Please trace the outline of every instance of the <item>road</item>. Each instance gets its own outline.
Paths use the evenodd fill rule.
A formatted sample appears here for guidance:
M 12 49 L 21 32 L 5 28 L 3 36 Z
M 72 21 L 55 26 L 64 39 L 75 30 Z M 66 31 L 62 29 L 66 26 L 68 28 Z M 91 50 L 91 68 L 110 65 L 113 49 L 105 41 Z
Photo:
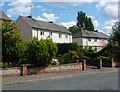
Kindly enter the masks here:
M 81 76 L 77 76 L 65 78 L 50 80 L 42 81 L 27 83 L 23 84 L 19 84 L 11 85 L 3 86 L 3 90 L 118 90 L 118 72 L 110 72 L 112 73 L 97 74 L 85 75 Z

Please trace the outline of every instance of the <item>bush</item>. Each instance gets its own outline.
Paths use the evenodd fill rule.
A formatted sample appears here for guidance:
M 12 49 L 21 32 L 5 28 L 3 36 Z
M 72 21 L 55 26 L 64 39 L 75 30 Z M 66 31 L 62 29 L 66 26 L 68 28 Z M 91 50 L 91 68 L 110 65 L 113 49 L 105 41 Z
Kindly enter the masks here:
M 60 64 L 75 63 L 78 63 L 79 62 L 77 58 L 79 58 L 75 51 L 69 51 L 69 53 L 65 53 L 59 60 Z
M 60 64 L 58 60 L 59 59 L 52 59 L 52 60 L 49 65 L 49 66 L 58 65 Z
M 61 55 L 62 55 L 69 52 L 69 50 L 74 51 L 79 49 L 79 47 L 77 43 L 59 43 L 57 44 L 58 48 L 58 53 L 56 54 Z
M 94 50 L 89 50 L 83 49 L 85 50 L 80 50 L 80 53 L 81 51 L 84 55 L 85 56 L 91 58 L 97 58 L 98 56 L 97 52 L 92 51 Z
M 20 64 L 23 58 L 25 49 L 24 42 L 22 36 L 20 32 L 21 31 L 17 29 L 17 26 L 15 22 L 6 21 L 2 21 L 2 28 L 0 26 L 0 29 L 2 29 L 2 61 L 4 64 L 5 62 L 9 64 L 10 63 L 12 63 L 11 67 L 12 66 L 20 65 Z
M 45 41 L 45 39 L 38 40 L 38 38 L 34 37 L 31 42 L 30 40 L 27 44 L 26 57 L 29 64 L 32 64 L 36 66 L 44 66 L 50 63 L 53 57 L 55 57 L 58 50 L 57 45 L 56 43 L 53 43 L 52 39 L 48 39 L 48 37 Z

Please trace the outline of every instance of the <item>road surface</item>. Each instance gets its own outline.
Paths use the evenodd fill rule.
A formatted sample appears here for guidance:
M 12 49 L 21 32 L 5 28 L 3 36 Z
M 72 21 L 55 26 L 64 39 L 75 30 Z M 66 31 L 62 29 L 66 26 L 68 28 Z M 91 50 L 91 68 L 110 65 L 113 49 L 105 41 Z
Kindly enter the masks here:
M 5 86 L 2 87 L 3 90 L 118 90 L 118 72 L 112 72 L 110 73 L 93 74 L 89 75 L 77 76 L 72 77 L 57 79 L 52 80 L 40 81 L 34 82 L 22 84 L 9 85 Z

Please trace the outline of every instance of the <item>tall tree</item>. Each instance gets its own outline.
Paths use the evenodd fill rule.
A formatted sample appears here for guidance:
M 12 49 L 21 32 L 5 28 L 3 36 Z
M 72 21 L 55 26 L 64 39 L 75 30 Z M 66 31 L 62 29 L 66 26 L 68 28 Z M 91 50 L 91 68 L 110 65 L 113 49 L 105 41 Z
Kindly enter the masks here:
M 85 13 L 84 14 L 81 10 L 80 12 L 78 12 L 77 22 L 77 26 L 81 28 L 86 29 L 90 31 L 94 31 L 94 27 L 90 17 L 88 18 Z
M 0 29 L 2 29 L 2 60 L 4 62 L 10 63 L 10 62 L 14 65 L 20 63 L 24 54 L 23 55 L 24 51 L 24 43 L 22 37 L 21 33 L 20 35 L 20 30 L 17 29 L 17 26 L 15 22 L 5 21 L 3 21 L 2 24 L 2 28 L 1 27 Z
M 80 28 L 78 26 L 74 25 L 73 26 L 68 28 L 69 31 L 73 34 L 74 34 L 79 31 Z

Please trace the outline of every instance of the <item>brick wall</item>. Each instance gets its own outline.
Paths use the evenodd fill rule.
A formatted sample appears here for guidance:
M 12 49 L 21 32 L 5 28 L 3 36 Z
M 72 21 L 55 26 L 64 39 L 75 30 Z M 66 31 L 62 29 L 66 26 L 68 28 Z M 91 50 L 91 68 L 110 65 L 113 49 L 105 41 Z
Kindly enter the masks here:
M 49 67 L 51 66 L 46 67 L 42 67 L 30 68 L 28 66 L 27 71 L 27 73 L 28 75 L 35 74 L 47 73 L 58 72 L 67 71 L 82 70 L 82 63 L 83 62 L 79 63 L 66 64 L 55 66 L 53 66 Z M 20 74 L 21 72 L 19 67 L 15 67 L 17 68 L 13 68 L 1 69 L 0 71 L 0 75 L 2 75 L 4 77 L 16 76 L 20 76 Z
M 28 68 L 27 73 L 28 75 L 33 74 L 45 73 L 58 72 L 64 71 L 68 71 L 72 70 L 70 71 L 78 70 L 82 70 L 82 63 L 74 63 L 70 64 L 67 64 L 55 66 L 49 67 L 39 68 L 41 67 L 33 68 Z

